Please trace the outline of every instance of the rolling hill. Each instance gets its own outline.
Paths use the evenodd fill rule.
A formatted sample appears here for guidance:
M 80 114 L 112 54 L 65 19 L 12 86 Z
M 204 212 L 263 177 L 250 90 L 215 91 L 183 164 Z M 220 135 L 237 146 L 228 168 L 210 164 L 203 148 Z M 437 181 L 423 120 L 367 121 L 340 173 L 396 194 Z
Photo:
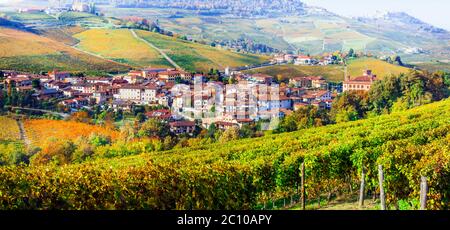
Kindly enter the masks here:
M 339 82 L 344 80 L 345 67 L 339 65 L 317 66 L 299 66 L 290 64 L 288 65 L 279 65 L 260 68 L 244 72 L 251 73 L 262 73 L 274 76 L 280 75 L 286 78 L 302 76 L 322 76 L 328 80 L 334 82 Z M 361 58 L 349 61 L 347 68 L 347 74 L 353 77 L 362 75 L 363 71 L 370 68 L 380 79 L 387 75 L 393 74 L 406 73 L 410 71 L 410 69 L 405 67 L 395 65 L 373 58 Z
M 136 30 L 137 35 L 141 38 L 159 48 L 181 67 L 189 71 L 208 71 L 212 68 L 219 68 L 223 69 L 228 66 L 232 67 L 250 64 L 260 63 L 268 60 L 268 57 L 262 56 L 238 53 L 208 46 L 150 32 L 141 30 Z M 144 42 L 134 37 L 130 31 L 126 29 L 91 29 L 73 36 L 81 42 L 76 47 L 100 55 L 106 58 L 131 65 L 135 67 L 145 67 L 149 66 L 158 67 L 171 67 L 170 63 L 165 60 L 159 52 Z
M 155 67 L 171 67 L 169 63 L 154 49 L 143 42 L 136 39 L 128 29 L 120 29 L 116 30 L 110 29 L 91 29 L 74 35 L 74 37 L 80 41 L 77 45 L 77 47 L 83 50 L 100 55 L 103 57 L 135 67 L 141 68 L 150 66 Z
M 234 67 L 255 64 L 261 63 L 268 60 L 270 57 L 257 55 L 239 53 L 213 47 L 179 39 L 165 36 L 159 34 L 146 31 L 137 31 L 138 35 L 147 41 L 166 52 L 168 56 L 184 68 L 192 71 L 195 70 L 208 71 L 212 68 L 219 69 L 225 69 L 227 66 Z
M 0 69 L 10 69 L 33 72 L 48 71 L 54 69 L 73 71 L 94 71 L 115 72 L 128 70 L 131 67 L 118 63 L 93 56 L 77 50 L 65 44 L 33 33 L 7 28 L 0 28 Z
M 122 17 L 127 16 L 139 16 L 153 20 L 157 19 L 162 28 L 200 40 L 210 41 L 231 41 L 239 39 L 248 39 L 256 43 L 264 44 L 282 51 L 293 52 L 299 52 L 314 54 L 339 50 L 345 51 L 352 48 L 358 51 L 367 52 L 378 55 L 385 55 L 400 54 L 405 61 L 429 61 L 435 59 L 441 60 L 446 59 L 450 56 L 450 51 L 449 47 L 450 35 L 448 31 L 430 25 L 404 13 L 389 13 L 373 18 L 350 18 L 341 16 L 322 8 L 301 4 L 297 4 L 295 0 L 281 1 L 285 4 L 298 7 L 300 8 L 294 11 L 290 8 L 269 9 L 275 11 L 270 13 L 264 12 L 260 13 L 251 11 L 264 11 L 264 8 L 255 8 L 237 15 L 228 13 L 234 12 L 233 7 L 227 7 L 227 3 L 217 2 L 218 9 L 210 11 L 201 8 L 197 9 L 184 8 L 178 5 L 190 5 L 188 0 L 180 0 L 171 8 L 165 5 L 155 6 L 159 3 L 153 3 L 146 8 L 135 8 L 131 11 L 126 8 L 117 8 L 109 6 L 100 6 L 101 10 L 108 16 Z M 239 0 L 229 4 L 240 4 L 246 6 L 250 4 L 257 5 L 266 1 Z M 214 7 L 212 4 L 204 7 Z

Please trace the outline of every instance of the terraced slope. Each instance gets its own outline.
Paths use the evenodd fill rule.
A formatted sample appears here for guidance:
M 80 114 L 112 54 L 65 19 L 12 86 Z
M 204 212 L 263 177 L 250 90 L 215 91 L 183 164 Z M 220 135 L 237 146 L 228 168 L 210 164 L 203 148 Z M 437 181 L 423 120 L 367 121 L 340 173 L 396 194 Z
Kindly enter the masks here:
M 63 43 L 32 33 L 0 27 L 0 69 L 12 69 L 31 72 L 48 71 L 54 69 L 73 71 L 103 71 L 110 72 L 125 71 L 129 69 L 129 66 L 90 55 L 77 50 Z
M 81 49 L 115 61 L 136 67 L 172 67 L 157 51 L 141 41 L 135 38 L 129 30 L 125 29 L 111 30 L 113 29 L 91 29 L 74 35 L 74 37 L 81 42 L 76 46 Z

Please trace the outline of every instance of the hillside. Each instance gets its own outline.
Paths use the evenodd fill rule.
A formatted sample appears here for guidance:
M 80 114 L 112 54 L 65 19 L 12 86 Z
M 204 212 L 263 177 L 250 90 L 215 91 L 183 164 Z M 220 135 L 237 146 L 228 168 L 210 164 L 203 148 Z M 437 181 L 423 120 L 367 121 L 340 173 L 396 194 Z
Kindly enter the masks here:
M 109 72 L 126 71 L 130 67 L 107 60 L 103 59 L 84 53 L 57 41 L 32 33 L 0 27 L 0 69 L 10 69 L 33 72 L 46 71 L 54 69 L 73 71 L 104 71 Z
M 241 66 L 249 64 L 260 63 L 267 60 L 268 57 L 253 55 L 242 54 L 215 48 L 162 35 L 148 31 L 136 30 L 137 35 L 163 51 L 174 61 L 183 68 L 190 71 L 209 71 L 210 68 L 219 68 L 223 69 L 228 66 Z M 106 58 L 131 65 L 137 67 L 145 67 L 149 66 L 158 67 L 170 67 L 170 64 L 163 58 L 159 52 L 143 42 L 134 37 L 130 31 L 126 29 L 91 29 L 73 36 L 81 42 L 76 46 L 82 49 L 102 56 Z
M 245 1 L 221 2 L 216 5 L 207 5 L 211 7 L 219 7 L 212 12 L 208 12 L 204 9 L 181 8 L 180 4 L 192 5 L 192 1 L 179 1 L 173 4 L 173 8 L 160 2 L 149 5 L 148 8 L 135 8 L 131 11 L 127 8 L 116 8 L 102 5 L 101 10 L 108 16 L 120 17 L 129 16 L 137 16 L 154 20 L 158 19 L 162 28 L 181 34 L 187 35 L 195 39 L 209 42 L 216 41 L 228 42 L 240 39 L 248 39 L 256 43 L 264 44 L 282 51 L 300 52 L 314 54 L 339 50 L 347 51 L 351 48 L 379 55 L 391 55 L 395 53 L 401 55 L 404 61 L 429 61 L 433 59 L 443 60 L 448 58 L 450 54 L 449 43 L 441 41 L 447 41 L 450 36 L 449 32 L 432 26 L 404 13 L 391 13 L 377 19 L 367 18 L 349 18 L 338 15 L 321 8 L 300 4 L 297 0 L 279 1 L 289 5 L 295 4 L 296 9 L 287 7 L 281 7 L 269 13 L 272 9 L 252 7 L 256 5 L 268 2 L 263 1 Z M 239 4 L 246 9 L 250 3 L 251 8 L 236 15 L 230 15 L 228 11 L 233 11 L 233 7 L 227 6 L 231 4 Z M 419 48 L 421 53 L 410 54 L 409 50 Z
M 164 50 L 173 60 L 183 67 L 189 70 L 195 70 L 208 71 L 212 68 L 218 69 L 225 69 L 227 66 L 232 67 L 242 66 L 260 63 L 268 60 L 268 56 L 262 56 L 238 53 L 225 50 L 208 46 L 165 36 L 155 33 L 144 31 L 137 31 L 138 35 L 153 44 L 157 47 Z
M 54 208 L 65 209 L 261 209 L 263 204 L 272 200 L 296 194 L 300 163 L 305 162 L 308 199 L 313 199 L 320 193 L 350 193 L 358 188 L 360 168 L 364 165 L 368 191 L 377 191 L 377 165 L 382 164 L 384 171 L 388 206 L 392 206 L 399 200 L 410 201 L 418 198 L 420 175 L 428 176 L 428 209 L 448 209 L 450 168 L 450 99 L 405 111 L 362 120 L 280 134 L 229 142 L 225 144 L 198 145 L 198 147 L 176 149 L 165 152 L 146 152 L 140 155 L 122 158 L 101 159 L 79 164 L 59 166 L 0 167 L 0 204 L 2 209 L 50 209 Z M 29 202 L 23 202 L 23 197 L 27 197 Z
M 251 73 L 262 73 L 274 76 L 281 75 L 287 78 L 301 76 L 322 76 L 328 80 L 334 82 L 344 81 L 345 67 L 337 65 L 319 66 L 298 66 L 290 64 L 288 65 L 279 65 L 260 68 L 244 72 Z M 377 59 L 369 58 L 361 58 L 349 61 L 347 68 L 347 72 L 351 77 L 360 76 L 365 69 L 370 69 L 381 79 L 387 75 L 393 74 L 406 73 L 410 71 L 408 68 L 395 65 Z
M 77 47 L 83 50 L 100 55 L 103 57 L 139 68 L 151 66 L 154 67 L 171 67 L 169 63 L 154 49 L 143 42 L 136 39 L 129 30 L 125 29 L 111 30 L 113 29 L 91 29 L 74 35 L 74 37 L 81 41 L 77 45 Z

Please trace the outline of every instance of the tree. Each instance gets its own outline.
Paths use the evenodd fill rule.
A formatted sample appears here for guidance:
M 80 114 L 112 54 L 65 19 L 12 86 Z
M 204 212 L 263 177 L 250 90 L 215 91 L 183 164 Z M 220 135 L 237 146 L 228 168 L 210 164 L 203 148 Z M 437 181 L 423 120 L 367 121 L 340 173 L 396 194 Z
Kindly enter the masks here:
M 32 87 L 35 89 L 40 89 L 40 80 L 38 79 L 33 79 L 32 82 Z
M 255 134 L 255 130 L 256 128 L 253 124 L 253 126 L 246 124 L 244 125 L 243 125 L 239 131 L 239 136 L 242 138 L 249 138 L 254 136 Z
M 213 123 L 208 127 L 207 136 L 210 138 L 214 138 L 214 136 L 216 132 L 216 127 L 214 123 Z
M 136 120 L 140 123 L 144 122 L 146 119 L 146 117 L 143 113 L 139 112 L 136 116 Z
M 330 118 L 336 122 L 341 122 L 347 120 L 354 120 L 358 119 L 363 118 L 367 110 L 367 102 L 368 100 L 366 92 L 345 92 L 338 96 L 334 101 L 330 113 Z
M 169 133 L 169 127 L 167 123 L 158 119 L 152 118 L 143 123 L 138 133 L 139 138 L 140 137 L 157 137 L 162 138 L 166 137 Z
M 350 48 L 350 49 L 347 56 L 353 58 L 351 57 L 355 57 L 355 52 L 353 48 Z
M 72 141 L 68 140 L 55 139 L 51 138 L 46 141 L 43 146 L 41 150 L 37 154 L 32 157 L 32 164 L 36 165 L 47 164 L 51 162 L 58 165 L 68 164 L 72 162 L 72 158 L 74 153 L 76 149 L 76 145 Z
M 239 138 L 239 129 L 236 127 L 231 127 L 227 129 L 222 133 L 222 134 L 219 139 L 219 142 L 224 143 L 233 140 L 238 140 Z
M 70 120 L 78 122 L 87 123 L 91 123 L 92 120 L 91 119 L 88 112 L 86 111 L 79 111 L 74 113 L 69 117 L 69 121 Z

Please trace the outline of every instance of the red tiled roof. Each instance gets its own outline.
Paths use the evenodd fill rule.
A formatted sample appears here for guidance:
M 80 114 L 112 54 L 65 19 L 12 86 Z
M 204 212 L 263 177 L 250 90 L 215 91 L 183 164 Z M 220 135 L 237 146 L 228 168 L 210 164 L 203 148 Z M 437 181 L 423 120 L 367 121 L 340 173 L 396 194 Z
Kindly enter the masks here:
M 168 124 L 172 127 L 180 127 L 191 126 L 195 126 L 195 122 L 191 121 L 175 121 L 177 122 L 172 122 Z

